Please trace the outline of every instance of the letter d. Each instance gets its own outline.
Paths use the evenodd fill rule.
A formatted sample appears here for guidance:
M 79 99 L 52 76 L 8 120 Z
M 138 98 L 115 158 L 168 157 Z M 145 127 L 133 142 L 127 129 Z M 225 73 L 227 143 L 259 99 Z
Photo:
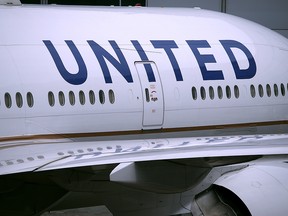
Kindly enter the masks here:
M 237 41 L 231 40 L 220 40 L 220 42 L 224 48 L 231 62 L 237 79 L 249 79 L 253 78 L 256 74 L 256 63 L 254 58 L 251 53 L 246 46 L 241 43 Z M 234 53 L 232 52 L 232 48 L 236 48 L 241 50 L 246 56 L 249 63 L 249 67 L 246 69 L 240 69 L 239 65 L 236 58 L 235 57 Z

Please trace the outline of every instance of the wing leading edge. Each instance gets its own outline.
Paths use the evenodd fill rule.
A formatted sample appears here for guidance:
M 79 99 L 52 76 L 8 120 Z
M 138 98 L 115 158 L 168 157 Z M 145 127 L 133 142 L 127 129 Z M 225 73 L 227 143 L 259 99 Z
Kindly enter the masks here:
M 40 140 L 32 142 L 27 141 L 12 145 L 5 143 L 1 143 L 0 159 L 0 175 L 27 172 L 35 172 L 70 168 L 101 165 L 138 162 L 151 161 L 167 160 L 221 157 L 252 156 L 288 154 L 288 134 L 281 134 L 277 135 L 257 135 L 235 136 L 207 137 L 175 138 L 138 140 L 98 141 L 80 141 L 74 142 L 70 140 L 64 139 L 50 141 L 46 140 Z

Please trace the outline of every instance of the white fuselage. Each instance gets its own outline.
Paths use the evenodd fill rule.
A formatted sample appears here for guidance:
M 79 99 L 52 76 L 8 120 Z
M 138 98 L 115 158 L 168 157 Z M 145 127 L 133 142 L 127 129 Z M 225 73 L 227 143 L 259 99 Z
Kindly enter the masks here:
M 288 117 L 288 43 L 286 39 L 275 33 L 256 24 L 235 17 L 197 9 L 163 9 L 159 14 L 159 9 L 147 8 L 117 8 L 63 7 L 59 6 L 51 7 L 22 6 L 12 8 L 3 5 L 0 9 L 0 54 L 1 58 L 0 101 L 0 137 L 18 137 L 24 135 L 40 135 L 63 134 L 67 135 L 92 134 L 105 135 L 104 132 L 117 133 L 131 131 L 139 133 L 143 130 L 157 129 L 168 132 L 173 131 L 228 127 L 274 125 L 287 123 Z

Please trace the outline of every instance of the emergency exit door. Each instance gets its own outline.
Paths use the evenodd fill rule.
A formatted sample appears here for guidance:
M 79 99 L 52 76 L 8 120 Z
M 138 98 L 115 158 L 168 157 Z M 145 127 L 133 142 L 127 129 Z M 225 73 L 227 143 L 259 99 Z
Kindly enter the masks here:
M 137 70 L 140 81 L 143 98 L 143 122 L 142 124 L 144 129 L 149 126 L 154 128 L 161 127 L 163 123 L 164 113 L 164 101 L 162 85 L 156 64 L 150 61 L 144 62 L 135 62 L 135 66 Z M 149 73 L 149 76 L 146 74 Z M 146 64 L 146 69 L 145 67 Z M 150 77 L 150 82 L 149 80 Z

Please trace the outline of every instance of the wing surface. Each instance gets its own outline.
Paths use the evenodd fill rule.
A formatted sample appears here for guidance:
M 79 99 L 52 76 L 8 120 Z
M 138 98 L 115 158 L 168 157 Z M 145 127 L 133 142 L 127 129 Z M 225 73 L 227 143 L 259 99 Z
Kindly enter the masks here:
M 4 142 L 0 143 L 0 175 L 27 172 L 35 172 L 60 169 L 109 164 L 114 164 L 136 162 L 147 161 L 168 160 L 197 158 L 239 156 L 275 155 L 288 154 L 288 134 L 279 134 L 275 135 L 257 135 L 235 136 L 207 137 L 176 138 L 158 139 L 136 140 L 94 141 L 73 141 L 69 139 L 24 141 L 15 143 Z

